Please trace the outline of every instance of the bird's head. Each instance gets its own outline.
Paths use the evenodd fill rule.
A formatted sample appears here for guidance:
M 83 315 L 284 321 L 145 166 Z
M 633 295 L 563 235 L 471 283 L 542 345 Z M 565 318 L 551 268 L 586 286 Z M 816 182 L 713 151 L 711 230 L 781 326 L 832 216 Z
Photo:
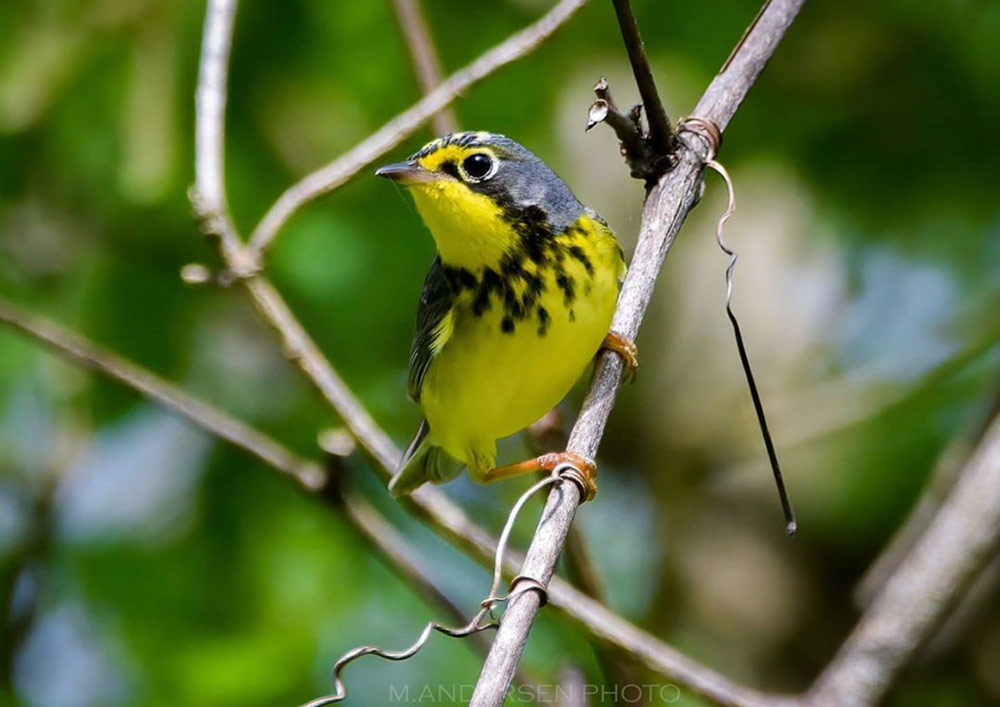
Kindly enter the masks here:
M 463 132 L 449 135 L 431 142 L 404 162 L 384 166 L 375 173 L 407 186 L 413 195 L 417 208 L 435 239 L 439 253 L 446 264 L 476 271 L 484 267 L 496 267 L 506 253 L 523 246 L 522 239 L 563 233 L 583 214 L 583 207 L 562 180 L 538 157 L 515 141 L 501 135 L 483 132 Z

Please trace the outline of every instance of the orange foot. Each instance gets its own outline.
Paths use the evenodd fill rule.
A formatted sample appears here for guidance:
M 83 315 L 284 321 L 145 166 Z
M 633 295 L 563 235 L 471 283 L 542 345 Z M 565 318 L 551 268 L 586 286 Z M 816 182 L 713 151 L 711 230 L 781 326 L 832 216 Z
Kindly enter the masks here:
M 606 335 L 601 348 L 617 353 L 622 358 L 625 368 L 623 375 L 623 382 L 627 384 L 631 383 L 635 378 L 638 367 L 637 348 L 632 341 L 613 331 L 611 331 Z
M 594 461 L 581 455 L 571 452 L 548 453 L 537 458 L 540 468 L 550 472 L 565 464 L 569 464 L 581 473 L 573 475 L 573 479 L 581 488 L 583 495 L 581 503 L 593 499 L 597 491 L 596 477 L 597 473 L 597 467 Z
M 568 464 L 578 470 L 580 474 L 572 474 L 572 480 L 580 486 L 584 497 L 582 501 L 590 500 L 595 496 L 597 491 L 596 478 L 597 467 L 594 461 L 576 453 L 568 452 L 559 452 L 546 454 L 514 464 L 496 467 L 485 472 L 479 480 L 483 483 L 492 483 L 527 473 L 542 471 L 552 472 L 561 465 Z

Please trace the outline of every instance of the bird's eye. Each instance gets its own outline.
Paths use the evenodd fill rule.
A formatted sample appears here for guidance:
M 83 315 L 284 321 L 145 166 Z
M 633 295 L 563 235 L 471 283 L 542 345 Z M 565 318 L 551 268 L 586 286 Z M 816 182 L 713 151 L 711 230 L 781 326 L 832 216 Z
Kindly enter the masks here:
M 485 178 L 491 174 L 494 169 L 494 163 L 489 155 L 482 153 L 475 153 L 466 158 L 462 164 L 463 170 L 469 178 L 476 180 L 480 180 Z

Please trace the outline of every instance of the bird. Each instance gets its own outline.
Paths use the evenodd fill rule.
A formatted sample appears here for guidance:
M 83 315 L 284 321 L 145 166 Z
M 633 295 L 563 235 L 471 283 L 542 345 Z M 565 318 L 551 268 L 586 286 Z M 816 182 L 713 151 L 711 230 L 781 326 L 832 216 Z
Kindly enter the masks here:
M 409 360 L 408 395 L 423 408 L 424 418 L 388 486 L 394 496 L 411 493 L 426 482 L 443 483 L 457 477 L 465 467 L 474 482 L 489 483 L 536 471 L 553 471 L 568 463 L 581 473 L 585 500 L 596 494 L 596 465 L 593 460 L 571 452 L 550 453 L 518 463 L 496 467 L 497 440 L 527 427 L 559 403 L 602 347 L 616 352 L 623 357 L 627 376 L 638 367 L 635 344 L 610 329 L 626 268 L 623 250 L 609 225 L 593 210 L 581 204 L 565 182 L 539 157 L 507 136 L 488 132 L 458 132 L 433 140 L 405 161 L 382 166 L 375 174 L 407 187 L 436 245 L 436 255 L 428 270 L 420 298 Z

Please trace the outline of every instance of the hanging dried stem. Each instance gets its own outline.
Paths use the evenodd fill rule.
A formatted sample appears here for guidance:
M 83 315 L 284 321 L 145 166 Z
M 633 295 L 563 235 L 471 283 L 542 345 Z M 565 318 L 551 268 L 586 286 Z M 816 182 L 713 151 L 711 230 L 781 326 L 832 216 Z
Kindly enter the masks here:
M 341 656 L 334 665 L 332 673 L 334 693 L 307 702 L 301 707 L 322 707 L 342 701 L 348 695 L 340 675 L 345 667 L 359 658 L 372 655 L 391 661 L 407 660 L 417 654 L 426 644 L 433 633 L 437 632 L 452 638 L 464 638 L 476 635 L 483 631 L 496 628 L 500 625 L 492 617 L 493 609 L 528 591 L 539 591 L 540 587 L 530 582 L 520 582 L 520 577 L 514 579 L 508 592 L 501 595 L 499 591 L 503 578 L 503 568 L 506 549 L 513 526 L 521 510 L 530 498 L 544 488 L 560 480 L 558 470 L 553 475 L 538 482 L 521 495 L 510 512 L 495 552 L 493 578 L 489 594 L 480 604 L 480 608 L 468 622 L 454 629 L 434 621 L 427 623 L 416 641 L 406 648 L 398 651 L 385 650 L 371 645 L 358 647 Z

